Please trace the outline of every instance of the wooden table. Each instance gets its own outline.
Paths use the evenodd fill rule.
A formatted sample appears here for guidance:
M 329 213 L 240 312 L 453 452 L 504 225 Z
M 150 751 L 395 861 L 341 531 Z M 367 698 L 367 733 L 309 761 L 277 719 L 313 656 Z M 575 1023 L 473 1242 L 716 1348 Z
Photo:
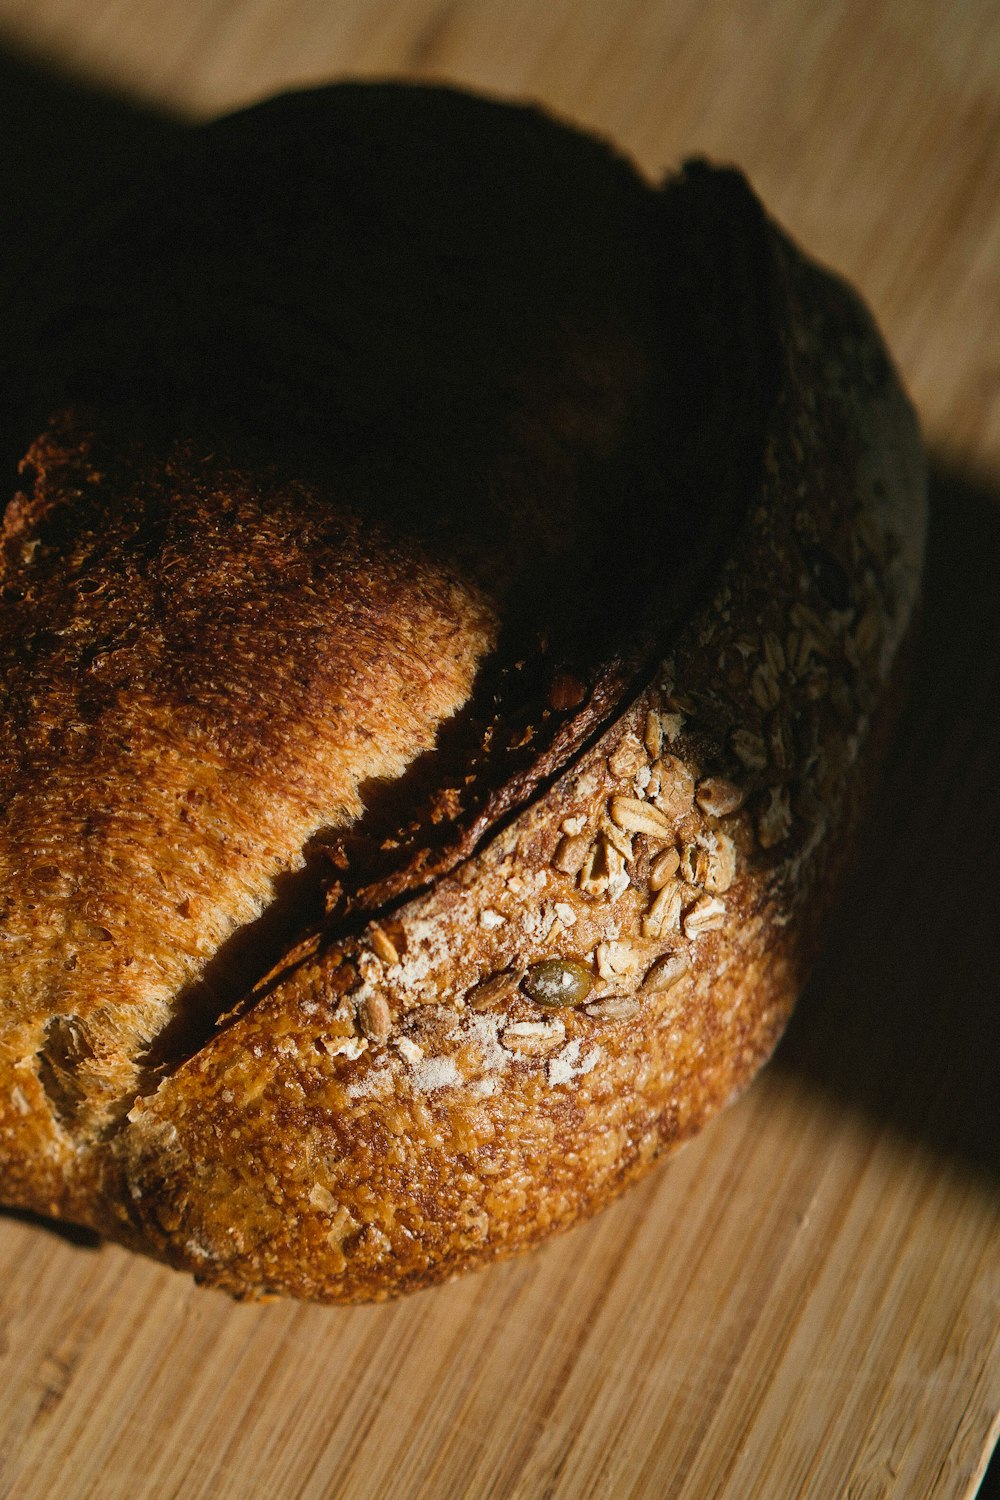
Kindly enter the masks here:
M 740 1105 L 609 1214 L 532 1257 L 397 1305 L 344 1311 L 285 1305 L 240 1307 L 128 1254 L 10 1216 L 0 1218 L 0 1495 L 25 1500 L 131 1497 L 383 1497 L 685 1497 L 947 1500 L 973 1495 L 1000 1418 L 1000 620 L 995 576 L 1000 562 L 1000 9 L 994 0 L 742 0 L 0 0 L 0 116 L 4 137 L 5 235 L 73 199 L 184 116 L 208 116 L 287 86 L 351 74 L 433 77 L 539 100 L 618 139 L 654 174 L 695 150 L 741 163 L 791 232 L 858 283 L 874 306 L 922 411 L 935 469 L 930 571 L 912 703 L 858 873 L 820 967 L 775 1062 Z

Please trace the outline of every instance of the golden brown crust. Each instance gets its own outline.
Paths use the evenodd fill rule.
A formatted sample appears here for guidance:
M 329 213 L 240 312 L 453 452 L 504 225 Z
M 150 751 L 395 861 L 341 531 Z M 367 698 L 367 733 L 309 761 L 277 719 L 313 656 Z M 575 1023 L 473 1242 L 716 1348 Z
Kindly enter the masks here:
M 757 511 L 720 573 L 714 598 L 685 629 L 658 676 L 593 748 L 496 839 L 426 896 L 395 911 L 388 950 L 377 928 L 299 956 L 281 984 L 134 1110 L 116 1146 L 116 1165 L 143 1232 L 165 1257 L 242 1296 L 279 1290 L 332 1301 L 391 1295 L 511 1252 L 593 1211 L 740 1091 L 773 1048 L 811 960 L 882 736 L 891 668 L 912 612 L 922 547 L 922 466 L 914 421 L 852 296 L 781 249 L 789 295 L 789 383 L 770 436 Z M 543 961 L 580 962 L 594 983 L 583 1006 L 538 1006 L 517 982 Z M 387 1034 L 365 1032 L 373 1002 L 385 1004 Z
M 55 1119 L 37 1062 L 38 1030 L 56 1009 L 36 978 L 24 988 L 18 1031 L 4 1030 L 1 1102 L 7 1196 L 43 1210 L 54 1207 L 244 1297 L 281 1293 L 335 1302 L 386 1297 L 511 1253 L 599 1208 L 662 1153 L 686 1139 L 745 1085 L 775 1044 L 816 946 L 887 725 L 890 683 L 915 602 L 924 527 L 923 468 L 914 420 L 869 320 L 850 292 L 812 267 L 770 227 L 762 275 L 776 363 L 761 456 L 739 451 L 728 461 L 753 493 L 748 520 L 728 536 L 701 604 L 663 640 L 662 660 L 589 744 L 570 740 L 550 785 L 506 768 L 522 795 L 497 804 L 506 818 L 455 849 L 429 886 L 352 925 L 337 913 L 300 939 L 200 1048 L 145 1087 L 124 1118 L 82 1133 Z M 265 880 L 295 861 L 324 801 L 354 812 L 364 752 L 333 734 L 322 772 L 285 777 L 309 716 L 297 702 L 278 715 L 267 650 L 253 654 L 255 686 L 243 727 L 223 729 L 226 782 L 240 791 L 216 813 L 231 824 L 237 803 L 263 831 L 277 805 L 288 845 L 256 855 Z M 359 732 L 381 733 L 386 663 L 403 679 L 420 655 L 411 632 L 424 631 L 432 685 L 442 656 L 460 664 L 444 699 L 427 693 L 422 744 L 463 696 L 497 618 L 472 583 L 429 560 L 396 649 L 336 692 L 352 691 Z M 393 543 L 358 534 L 358 573 L 337 583 L 336 601 L 367 597 L 366 568 L 390 569 Z M 172 929 L 150 939 L 151 905 L 140 964 L 170 965 L 170 994 L 183 978 L 184 951 Z M 268 526 L 223 553 L 226 568 L 247 566 L 264 534 L 279 546 L 291 519 L 268 496 Z M 99 1126 L 105 1072 L 71 1061 Z M 169 744 L 183 695 L 166 693 L 155 745 Z M 80 976 L 71 1014 L 95 1016 L 95 973 Z M 306 630 L 279 618 L 273 625 L 283 650 L 305 650 Z M 175 837 L 177 822 L 151 837 L 151 818 L 132 859 Z M 33 828 L 74 798 L 44 790 Z M 185 829 L 183 859 L 204 858 L 205 828 Z M 575 713 L 572 677 L 554 688 L 555 712 Z M 61 960 L 63 935 L 31 953 L 34 966 Z M 227 504 L 258 503 L 226 474 Z M 51 439 L 36 503 L 63 448 Z M 244 667 L 220 696 L 241 702 Z M 309 543 L 295 563 L 311 567 L 320 553 Z M 127 1099 L 129 1081 L 114 1078 L 109 1096 Z M 78 692 L 78 673 L 66 671 L 62 691 Z M 59 778 L 72 778 L 73 759 L 58 759 Z M 138 734 L 146 720 L 130 706 L 128 722 Z M 202 589 L 213 568 L 194 560 Z M 191 776 L 188 745 L 176 783 Z M 328 650 L 343 651 L 340 619 Z M 321 598 L 311 644 L 327 618 Z M 206 926 L 205 953 L 220 935 Z
M 11 1057 L 27 1128 L 48 1119 L 47 1159 L 65 1171 L 72 1141 L 107 1129 L 141 1086 L 144 1055 L 176 1015 L 176 996 L 197 984 L 210 957 L 275 899 L 275 881 L 301 863 L 303 848 L 318 830 L 351 822 L 362 810 L 363 783 L 398 776 L 467 698 L 480 660 L 494 642 L 497 619 L 487 600 L 445 565 L 405 548 L 303 485 L 270 486 L 176 447 L 162 462 L 141 445 L 105 461 L 90 432 L 61 421 L 33 446 L 24 466 L 32 491 L 13 500 L 6 514 L 3 739 L 0 895 L 4 913 L 5 1048 Z

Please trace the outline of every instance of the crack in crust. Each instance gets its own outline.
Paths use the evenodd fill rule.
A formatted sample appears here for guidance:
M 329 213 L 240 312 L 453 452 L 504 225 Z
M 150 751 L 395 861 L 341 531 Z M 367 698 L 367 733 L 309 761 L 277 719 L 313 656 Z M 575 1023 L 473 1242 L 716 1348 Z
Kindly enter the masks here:
M 159 469 L 144 448 L 110 459 L 87 431 L 59 422 L 29 453 L 33 491 L 14 500 L 6 516 L 5 741 L 12 746 L 2 771 L 6 997 L 16 1031 L 35 1049 L 60 1121 L 85 1135 L 119 1116 L 139 1084 L 138 1062 L 175 1011 L 175 998 L 237 927 L 257 917 L 271 898 L 274 878 L 300 862 L 302 845 L 321 827 L 353 821 L 361 813 L 360 783 L 400 774 L 414 754 L 431 747 L 438 724 L 467 698 L 479 661 L 495 640 L 495 613 L 467 582 L 299 486 L 274 487 L 175 449 Z
M 846 290 L 805 263 L 766 222 L 741 179 L 697 165 L 656 195 L 591 142 L 586 171 L 623 214 L 585 273 L 585 333 L 528 323 L 518 379 L 503 346 L 492 435 L 443 446 L 481 508 L 461 526 L 461 487 L 448 477 L 439 511 L 400 508 L 409 481 L 424 504 L 444 472 L 427 457 L 444 439 L 403 426 L 420 462 L 374 469 L 357 427 L 339 468 L 303 442 L 299 483 L 247 453 L 164 443 L 146 409 L 109 407 L 106 389 L 35 445 L 28 491 L 7 514 L 7 678 L 20 690 L 7 926 L 25 954 L 0 1058 L 0 1145 L 10 1199 L 76 1217 L 245 1297 L 281 1291 L 330 1301 L 388 1296 L 511 1252 L 592 1212 L 739 1091 L 774 1046 L 811 956 L 889 719 L 890 685 L 913 607 L 923 534 L 922 468 L 913 419 L 867 317 Z M 286 105 L 290 140 L 314 120 L 414 108 L 444 141 L 467 105 L 445 92 L 349 89 Z M 471 119 L 544 155 L 567 134 L 529 114 L 470 102 Z M 194 173 L 227 161 L 256 131 L 253 114 L 223 126 Z M 612 265 L 619 229 L 629 241 L 626 272 L 595 311 L 593 267 Z M 421 421 L 453 400 L 467 344 L 435 393 L 420 394 Z M 257 922 L 279 875 L 307 864 Z

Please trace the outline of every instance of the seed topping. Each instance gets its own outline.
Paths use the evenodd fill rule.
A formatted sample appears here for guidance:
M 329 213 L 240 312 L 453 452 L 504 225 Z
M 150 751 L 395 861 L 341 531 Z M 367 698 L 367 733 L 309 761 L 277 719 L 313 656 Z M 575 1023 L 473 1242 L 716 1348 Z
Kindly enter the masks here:
M 533 964 L 528 970 L 522 986 L 527 995 L 538 1004 L 551 1007 L 580 1006 L 587 998 L 594 985 L 594 976 L 592 970 L 580 960 L 569 958 L 557 958 Z

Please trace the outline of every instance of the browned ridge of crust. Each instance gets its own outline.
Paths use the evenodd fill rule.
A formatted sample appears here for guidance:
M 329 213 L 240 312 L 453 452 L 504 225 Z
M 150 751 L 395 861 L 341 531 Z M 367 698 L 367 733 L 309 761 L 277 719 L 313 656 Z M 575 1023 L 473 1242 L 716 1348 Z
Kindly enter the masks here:
M 439 90 L 347 86 L 277 101 L 194 134 L 160 173 L 103 208 L 55 270 L 25 404 L 58 411 L 31 444 L 3 528 L 0 728 L 12 751 L 0 769 L 0 920 L 5 952 L 0 1040 L 0 1162 L 7 1201 L 81 1219 L 247 1295 L 275 1289 L 333 1300 L 387 1294 L 508 1251 L 592 1209 L 738 1089 L 775 1043 L 829 894 L 793 922 L 796 903 L 841 865 L 838 840 L 860 805 L 849 769 L 871 759 L 872 698 L 908 620 L 921 524 L 912 420 L 865 316 L 784 245 L 737 174 L 695 166 L 657 193 L 605 147 L 537 115 Z M 580 1006 L 553 1019 L 548 983 L 567 985 Z M 800 614 L 791 635 L 770 619 L 791 597 Z M 789 799 L 823 812 L 825 841 Z M 865 620 L 862 644 L 830 646 Z

